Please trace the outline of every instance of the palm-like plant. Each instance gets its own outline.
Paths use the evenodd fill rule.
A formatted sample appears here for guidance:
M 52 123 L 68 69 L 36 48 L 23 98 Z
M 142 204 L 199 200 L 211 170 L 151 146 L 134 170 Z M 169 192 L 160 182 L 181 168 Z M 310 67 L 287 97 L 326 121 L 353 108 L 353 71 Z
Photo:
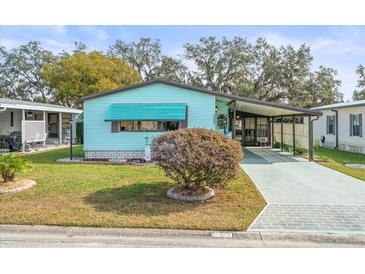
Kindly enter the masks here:
M 4 181 L 5 182 L 14 180 L 16 173 L 32 168 L 29 162 L 17 156 L 11 154 L 7 154 L 5 155 L 0 156 L 0 172 L 2 177 Z

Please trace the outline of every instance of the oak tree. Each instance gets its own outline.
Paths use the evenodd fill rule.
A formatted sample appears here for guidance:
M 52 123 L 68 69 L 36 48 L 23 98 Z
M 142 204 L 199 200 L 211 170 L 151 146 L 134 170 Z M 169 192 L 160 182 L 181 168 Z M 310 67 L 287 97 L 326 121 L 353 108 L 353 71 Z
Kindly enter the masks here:
M 141 81 L 138 73 L 127 65 L 122 59 L 114 56 L 110 56 L 98 51 L 93 51 L 89 53 L 79 50 L 70 55 L 65 55 L 61 57 L 57 61 L 47 64 L 42 71 L 42 76 L 53 91 L 53 99 L 55 103 L 66 105 L 72 107 L 82 107 L 81 97 L 90 95 L 110 89 L 126 86 Z

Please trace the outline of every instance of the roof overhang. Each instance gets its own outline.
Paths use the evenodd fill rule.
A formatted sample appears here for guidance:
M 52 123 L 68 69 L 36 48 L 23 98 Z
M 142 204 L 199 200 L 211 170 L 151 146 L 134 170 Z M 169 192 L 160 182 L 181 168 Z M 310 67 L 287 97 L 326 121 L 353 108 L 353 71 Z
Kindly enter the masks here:
M 301 108 L 292 106 L 285 104 L 263 101 L 239 96 L 235 95 L 218 92 L 209 90 L 202 88 L 176 82 L 158 79 L 148 81 L 139 83 L 116 89 L 106 91 L 81 98 L 85 101 L 113 94 L 118 92 L 122 92 L 158 83 L 163 84 L 169 85 L 182 88 L 204 93 L 215 96 L 217 99 L 221 99 L 225 101 L 236 101 L 238 108 L 245 109 L 246 112 L 251 112 L 257 114 L 268 116 L 295 115 L 302 115 L 321 116 L 322 112 L 318 110 Z
M 52 112 L 72 113 L 80 114 L 84 111 L 77 109 L 65 108 L 61 108 L 45 106 L 34 106 L 25 104 L 11 103 L 0 103 L 0 108 L 20 109 L 29 110 L 45 111 Z
M 327 110 L 336 109 L 349 108 L 364 107 L 365 105 L 365 100 L 362 100 L 353 102 L 345 103 L 339 103 L 328 105 L 317 107 L 312 108 L 312 110 Z

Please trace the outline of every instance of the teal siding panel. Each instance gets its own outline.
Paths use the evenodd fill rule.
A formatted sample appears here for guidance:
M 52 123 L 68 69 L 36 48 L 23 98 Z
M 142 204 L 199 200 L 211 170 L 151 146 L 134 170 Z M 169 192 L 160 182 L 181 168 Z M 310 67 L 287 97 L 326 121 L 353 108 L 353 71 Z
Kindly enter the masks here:
M 153 132 L 125 132 L 111 133 L 111 122 L 104 122 L 107 110 L 111 104 L 133 103 L 138 104 L 151 104 L 155 103 L 174 104 L 186 104 L 188 107 L 188 127 L 193 128 L 201 128 L 214 129 L 215 96 L 177 87 L 157 83 L 155 84 L 134 89 L 88 100 L 84 102 L 84 150 L 143 150 L 146 136 L 150 140 L 159 133 Z

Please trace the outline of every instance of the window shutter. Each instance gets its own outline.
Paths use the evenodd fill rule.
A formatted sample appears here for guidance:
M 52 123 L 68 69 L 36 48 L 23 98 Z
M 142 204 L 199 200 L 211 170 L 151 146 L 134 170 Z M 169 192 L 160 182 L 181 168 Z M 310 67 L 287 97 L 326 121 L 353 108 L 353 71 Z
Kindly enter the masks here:
M 326 133 L 328 136 L 329 132 L 329 116 L 326 116 Z
M 359 114 L 359 132 L 360 130 L 359 135 L 361 138 L 362 136 L 362 114 Z
M 354 115 L 350 114 L 350 136 L 353 136 L 353 116 Z
M 111 124 L 112 129 L 111 127 L 111 129 L 112 133 L 116 133 L 120 131 L 119 122 L 115 121 L 114 120 Z
M 14 127 L 14 113 L 12 110 L 11 115 L 11 116 L 10 119 L 11 117 L 10 122 L 10 127 Z

